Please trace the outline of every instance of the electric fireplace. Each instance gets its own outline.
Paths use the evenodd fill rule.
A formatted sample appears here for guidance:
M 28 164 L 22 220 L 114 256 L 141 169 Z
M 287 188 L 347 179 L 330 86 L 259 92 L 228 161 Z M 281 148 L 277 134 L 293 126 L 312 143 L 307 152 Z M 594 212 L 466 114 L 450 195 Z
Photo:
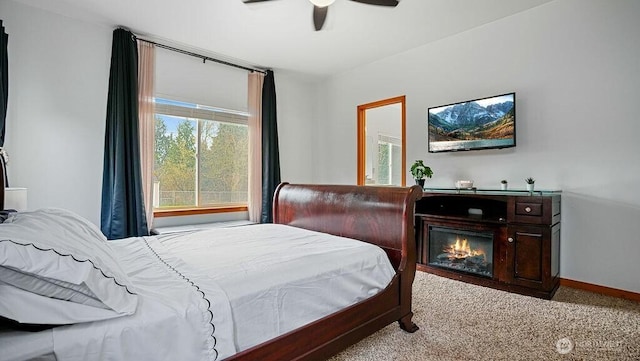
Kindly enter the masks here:
M 493 277 L 493 232 L 477 232 L 466 230 L 445 227 L 433 226 L 429 226 L 429 237 L 428 264 L 434 266 L 489 277 Z

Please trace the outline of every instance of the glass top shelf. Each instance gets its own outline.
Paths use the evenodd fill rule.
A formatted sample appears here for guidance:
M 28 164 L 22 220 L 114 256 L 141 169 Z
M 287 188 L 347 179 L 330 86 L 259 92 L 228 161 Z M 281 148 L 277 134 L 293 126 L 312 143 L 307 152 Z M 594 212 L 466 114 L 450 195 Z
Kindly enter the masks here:
M 535 190 L 531 191 L 524 189 L 507 189 L 507 190 L 483 188 L 448 188 L 426 187 L 422 189 L 424 192 L 437 193 L 460 194 L 475 194 L 498 195 L 509 195 L 532 196 L 544 196 L 557 195 L 561 194 L 562 190 Z

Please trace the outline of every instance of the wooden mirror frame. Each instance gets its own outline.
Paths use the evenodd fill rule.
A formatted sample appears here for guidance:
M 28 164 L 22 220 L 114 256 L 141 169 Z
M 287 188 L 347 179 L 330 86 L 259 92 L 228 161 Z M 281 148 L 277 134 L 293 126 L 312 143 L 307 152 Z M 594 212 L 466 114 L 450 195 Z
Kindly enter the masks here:
M 365 171 L 366 149 L 366 111 L 374 108 L 401 103 L 401 145 L 402 149 L 401 154 L 402 161 L 401 172 L 401 186 L 406 186 L 406 99 L 405 95 L 360 105 L 357 108 L 357 185 L 365 185 Z

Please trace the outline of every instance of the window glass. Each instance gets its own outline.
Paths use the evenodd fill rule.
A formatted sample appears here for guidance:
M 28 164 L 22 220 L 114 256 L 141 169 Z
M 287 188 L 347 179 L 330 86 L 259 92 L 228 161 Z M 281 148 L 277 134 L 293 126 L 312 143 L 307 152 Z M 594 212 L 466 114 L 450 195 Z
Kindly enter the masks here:
M 401 140 L 398 138 L 380 134 L 379 133 L 378 138 L 377 171 L 376 169 L 373 173 L 377 175 L 375 184 L 382 185 L 398 185 L 402 183 L 401 175 L 402 153 Z
M 389 174 L 389 170 L 391 166 L 390 151 L 390 143 L 380 142 L 378 144 L 378 175 L 377 179 L 376 184 L 382 185 L 386 185 L 390 184 Z
M 235 111 L 157 98 L 156 103 L 155 130 L 154 197 L 154 209 L 185 209 L 203 207 L 218 207 L 246 205 L 248 188 L 248 137 L 247 116 L 245 112 Z

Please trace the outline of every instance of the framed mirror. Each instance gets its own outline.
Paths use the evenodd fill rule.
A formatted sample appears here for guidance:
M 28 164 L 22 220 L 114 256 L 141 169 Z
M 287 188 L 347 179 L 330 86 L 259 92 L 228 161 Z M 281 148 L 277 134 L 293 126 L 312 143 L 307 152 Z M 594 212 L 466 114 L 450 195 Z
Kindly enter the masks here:
M 405 134 L 406 115 L 405 96 L 400 96 L 357 106 L 358 121 L 357 128 L 357 185 L 387 185 L 406 186 L 406 156 L 405 151 L 406 147 Z

